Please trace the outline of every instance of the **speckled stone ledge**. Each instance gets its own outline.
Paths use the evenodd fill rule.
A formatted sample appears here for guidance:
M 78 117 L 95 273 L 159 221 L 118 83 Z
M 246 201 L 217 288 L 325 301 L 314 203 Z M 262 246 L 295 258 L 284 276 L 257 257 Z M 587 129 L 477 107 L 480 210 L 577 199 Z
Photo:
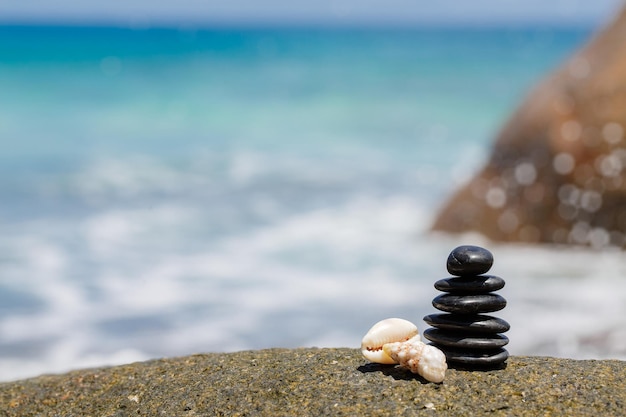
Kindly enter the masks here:
M 428 415 L 463 416 L 474 415 L 556 416 L 623 415 L 626 405 L 626 362 L 617 360 L 585 361 L 539 357 L 511 357 L 505 370 L 478 372 L 449 370 L 443 384 L 428 383 L 419 377 L 393 366 L 370 364 L 354 349 L 273 349 L 222 354 L 202 354 L 179 358 L 156 360 L 115 367 L 81 370 L 62 375 L 43 376 L 21 381 L 0 384 L 0 416 L 128 416 L 132 415 L 205 416 L 336 416 L 340 415 L 397 416 Z

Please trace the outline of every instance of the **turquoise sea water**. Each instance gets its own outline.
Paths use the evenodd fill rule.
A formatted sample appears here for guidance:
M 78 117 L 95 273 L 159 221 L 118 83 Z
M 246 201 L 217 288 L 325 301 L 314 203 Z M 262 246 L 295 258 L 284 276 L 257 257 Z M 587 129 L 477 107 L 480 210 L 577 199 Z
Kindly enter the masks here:
M 464 239 L 481 242 L 481 237 L 445 237 L 426 234 L 434 212 L 452 190 L 480 166 L 498 129 L 532 84 L 589 37 L 589 29 L 286 29 L 129 29 L 98 27 L 0 27 L 0 380 L 79 367 L 206 351 L 223 351 L 280 346 L 358 346 L 362 335 L 377 319 L 400 315 L 425 327 L 420 317 L 431 312 L 432 282 L 444 276 L 447 253 Z M 592 281 L 617 279 L 626 266 L 617 254 L 575 253 L 582 266 L 573 269 L 570 250 L 495 246 L 496 268 L 507 281 L 512 353 L 534 353 L 583 357 L 626 357 L 621 307 L 605 306 L 602 292 L 588 291 Z M 569 303 L 545 301 L 559 282 L 572 287 L 572 297 L 582 297 L 578 304 L 615 318 L 598 329 L 579 325 L 587 317 Z M 547 315 L 560 319 L 564 337 L 554 338 L 553 327 L 538 320 Z M 537 295 L 526 288 L 535 279 L 542 292 Z M 530 266 L 519 254 L 538 260 Z

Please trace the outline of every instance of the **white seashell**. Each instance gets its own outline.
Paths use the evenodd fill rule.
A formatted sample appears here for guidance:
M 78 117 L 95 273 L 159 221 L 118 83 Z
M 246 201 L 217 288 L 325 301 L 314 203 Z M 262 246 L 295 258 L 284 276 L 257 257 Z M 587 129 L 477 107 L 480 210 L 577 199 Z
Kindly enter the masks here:
M 447 367 L 445 354 L 440 350 L 433 346 L 424 344 L 419 338 L 414 338 L 404 342 L 389 343 L 384 345 L 383 350 L 388 356 L 395 360 L 402 366 L 407 368 L 412 372 L 420 375 L 429 381 L 438 383 L 443 381 Z
M 443 381 L 447 367 L 446 359 L 444 353 L 435 347 L 423 343 L 420 339 L 417 327 L 412 323 L 404 319 L 390 318 L 376 323 L 363 338 L 361 347 L 363 355 L 373 362 L 384 364 L 399 364 L 420 375 L 429 381 L 438 383 Z
M 364 357 L 375 363 L 388 364 L 396 364 L 398 362 L 387 355 L 383 350 L 383 346 L 387 343 L 406 341 L 419 334 L 416 326 L 412 323 L 406 320 L 397 318 L 390 318 L 378 322 L 368 331 L 362 340 L 361 346 L 361 350 Z

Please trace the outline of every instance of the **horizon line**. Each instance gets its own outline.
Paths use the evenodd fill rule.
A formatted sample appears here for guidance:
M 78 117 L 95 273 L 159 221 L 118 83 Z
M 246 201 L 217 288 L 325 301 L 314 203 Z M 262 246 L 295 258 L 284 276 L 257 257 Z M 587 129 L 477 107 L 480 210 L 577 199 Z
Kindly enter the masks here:
M 0 19 L 0 28 L 7 27 L 112 28 L 135 30 L 164 29 L 181 30 L 237 29 L 377 29 L 385 30 L 454 29 L 563 29 L 594 30 L 602 27 L 608 22 L 596 22 L 585 20 L 558 21 L 549 19 L 526 19 L 501 21 L 493 20 L 480 21 L 476 20 L 389 20 L 377 21 L 364 19 L 348 20 L 328 20 L 320 19 L 298 20 L 270 19 L 198 19 L 194 20 L 176 19 L 166 19 L 139 21 L 128 19 Z

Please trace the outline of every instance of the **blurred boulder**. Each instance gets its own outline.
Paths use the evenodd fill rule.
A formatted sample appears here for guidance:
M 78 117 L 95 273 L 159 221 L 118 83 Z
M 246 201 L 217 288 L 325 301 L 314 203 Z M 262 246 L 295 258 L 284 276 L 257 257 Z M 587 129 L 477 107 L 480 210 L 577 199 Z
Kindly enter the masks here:
M 454 194 L 438 214 L 432 229 L 452 233 L 476 231 L 493 240 L 588 245 L 596 247 L 613 246 L 626 248 L 626 8 L 621 14 L 570 59 L 535 87 L 499 133 L 487 163 L 475 177 Z

